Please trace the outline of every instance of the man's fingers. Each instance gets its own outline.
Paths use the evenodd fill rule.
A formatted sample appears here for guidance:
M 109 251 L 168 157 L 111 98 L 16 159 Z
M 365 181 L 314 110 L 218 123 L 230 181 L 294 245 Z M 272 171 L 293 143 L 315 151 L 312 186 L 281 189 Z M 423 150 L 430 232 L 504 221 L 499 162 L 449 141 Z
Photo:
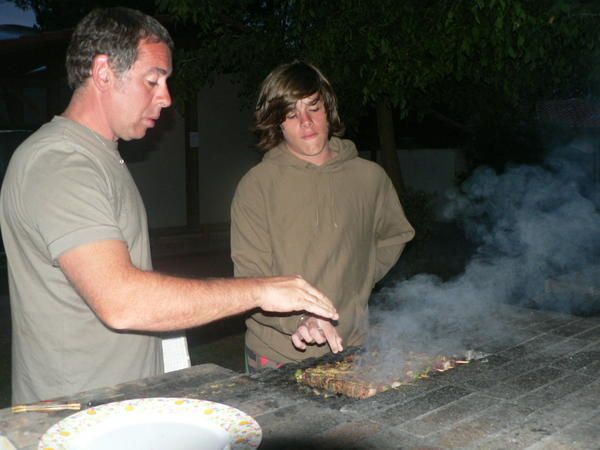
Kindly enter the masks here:
M 312 314 L 325 318 L 325 319 L 338 320 L 339 316 L 335 308 L 331 302 L 327 297 L 323 296 L 320 298 L 313 295 L 307 292 L 305 296 L 301 300 L 303 304 L 302 309 Z
M 313 316 L 301 324 L 291 337 L 293 345 L 300 350 L 304 350 L 310 344 L 322 345 L 328 343 L 334 354 L 342 350 L 341 340 L 335 328 L 331 322 L 337 320 L 339 316 L 331 300 L 299 276 L 292 277 L 276 277 L 265 280 L 267 289 L 261 291 L 259 306 L 266 311 L 278 312 L 297 311 L 305 311 Z
M 259 307 L 266 311 L 277 312 L 300 311 L 305 311 L 317 316 L 333 320 L 338 320 L 339 316 L 331 301 L 323 294 L 313 287 L 300 276 L 293 276 L 291 277 L 275 277 L 263 279 L 264 283 L 260 285 L 257 298 Z
M 298 274 L 296 278 L 299 282 L 302 289 L 305 293 L 304 299 L 307 300 L 318 309 L 313 309 L 313 306 L 308 307 L 312 309 L 307 309 L 307 311 L 328 319 L 337 320 L 339 317 L 335 308 L 331 300 L 321 292 L 315 288 L 300 276 Z M 320 313 L 316 311 L 321 311 Z

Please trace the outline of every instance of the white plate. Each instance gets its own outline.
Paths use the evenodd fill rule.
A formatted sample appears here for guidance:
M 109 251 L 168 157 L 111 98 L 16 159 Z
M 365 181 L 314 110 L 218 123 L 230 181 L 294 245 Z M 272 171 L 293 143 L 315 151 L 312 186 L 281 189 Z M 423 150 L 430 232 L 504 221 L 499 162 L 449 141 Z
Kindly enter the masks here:
M 208 401 L 180 398 L 146 398 L 110 403 L 78 412 L 62 420 L 50 428 L 40 439 L 38 450 L 166 450 L 244 450 L 257 448 L 262 438 L 262 432 L 257 422 L 251 417 L 239 410 L 225 405 Z

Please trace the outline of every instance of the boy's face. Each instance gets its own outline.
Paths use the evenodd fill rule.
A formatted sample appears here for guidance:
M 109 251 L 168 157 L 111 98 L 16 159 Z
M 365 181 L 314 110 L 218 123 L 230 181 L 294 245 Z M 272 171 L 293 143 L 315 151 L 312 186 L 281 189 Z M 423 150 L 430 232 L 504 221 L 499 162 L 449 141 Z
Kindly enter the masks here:
M 316 93 L 297 101 L 292 110 L 287 113 L 285 119 L 281 125 L 284 139 L 288 149 L 296 156 L 304 160 L 320 165 L 323 157 L 329 158 L 328 152 L 329 132 L 329 127 L 327 113 L 323 102 L 318 93 Z

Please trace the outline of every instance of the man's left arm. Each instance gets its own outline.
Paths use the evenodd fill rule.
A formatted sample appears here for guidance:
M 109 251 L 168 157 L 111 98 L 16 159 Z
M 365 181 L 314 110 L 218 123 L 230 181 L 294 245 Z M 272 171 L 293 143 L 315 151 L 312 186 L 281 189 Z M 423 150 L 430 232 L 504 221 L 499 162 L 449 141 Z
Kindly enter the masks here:
M 406 218 L 404 211 L 397 194 L 387 174 L 384 180 L 382 189 L 376 212 L 376 264 L 374 281 L 376 282 L 382 279 L 389 270 L 396 264 L 407 242 L 413 239 L 415 232 L 413 228 Z

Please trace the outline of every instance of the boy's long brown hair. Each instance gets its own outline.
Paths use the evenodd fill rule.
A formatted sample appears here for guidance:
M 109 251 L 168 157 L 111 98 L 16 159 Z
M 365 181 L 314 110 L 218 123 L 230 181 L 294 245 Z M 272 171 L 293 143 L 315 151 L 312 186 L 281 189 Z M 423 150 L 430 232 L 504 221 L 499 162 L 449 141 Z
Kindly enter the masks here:
M 255 125 L 254 130 L 259 138 L 258 147 L 266 151 L 276 146 L 283 141 L 284 137 L 280 126 L 285 120 L 286 115 L 294 108 L 297 101 L 318 93 L 324 104 L 327 115 L 329 130 L 329 137 L 342 135 L 345 128 L 339 117 L 337 109 L 337 98 L 329 82 L 317 68 L 311 64 L 297 60 L 290 63 L 281 65 L 274 69 L 263 81 L 255 111 Z

